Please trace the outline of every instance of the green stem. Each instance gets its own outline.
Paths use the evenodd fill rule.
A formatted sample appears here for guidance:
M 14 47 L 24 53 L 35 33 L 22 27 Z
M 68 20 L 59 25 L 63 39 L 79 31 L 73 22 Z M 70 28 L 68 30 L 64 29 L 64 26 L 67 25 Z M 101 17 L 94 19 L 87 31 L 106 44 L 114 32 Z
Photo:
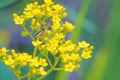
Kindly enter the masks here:
M 27 73 L 28 79 L 29 80 L 31 80 L 32 76 L 31 78 L 32 74 L 31 73 L 31 68 L 28 75 Z
M 48 59 L 48 55 L 46 56 L 45 57 L 50 65 L 51 68 L 52 66 L 52 64 L 49 58 Z
M 60 59 L 60 55 L 57 60 L 56 58 L 56 60 L 54 66 L 55 67 L 56 67 Z
M 37 51 L 37 47 L 34 47 L 33 56 L 34 58 L 36 55 Z
M 54 68 L 54 70 L 59 71 L 59 70 L 63 70 L 65 68 Z
M 53 68 L 50 68 L 47 72 L 47 74 L 43 76 L 42 76 L 36 80 L 41 80 L 45 77 L 51 72 L 53 71 Z
M 27 30 L 25 26 L 23 26 L 23 28 L 29 35 L 32 40 L 35 41 L 35 40 L 31 33 Z
M 28 77 L 28 75 L 24 75 L 20 77 L 22 78 L 20 79 L 26 78 L 24 77 Z
M 21 78 L 13 69 L 13 72 L 16 76 L 18 80 L 21 80 Z
M 57 60 L 55 60 L 55 63 L 53 67 L 52 64 L 49 58 L 47 56 L 46 59 L 47 59 L 51 66 L 52 67 L 48 70 L 46 75 L 42 76 L 36 80 L 41 80 L 45 77 L 51 72 L 54 70 L 63 70 L 63 68 L 55 68 L 59 61 L 60 57 L 59 56 Z

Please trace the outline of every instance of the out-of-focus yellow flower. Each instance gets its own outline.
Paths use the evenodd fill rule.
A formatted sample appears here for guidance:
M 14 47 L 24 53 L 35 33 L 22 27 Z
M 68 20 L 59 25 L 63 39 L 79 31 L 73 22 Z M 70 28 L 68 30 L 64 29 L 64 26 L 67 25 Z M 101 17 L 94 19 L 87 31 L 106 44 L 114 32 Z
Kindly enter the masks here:
M 57 48 L 59 45 L 58 46 L 59 41 L 57 40 L 55 39 L 57 38 L 54 38 L 48 41 L 50 42 L 47 44 L 46 43 L 47 49 L 47 50 L 51 52 L 52 55 L 56 55 L 56 53 L 54 52 Z
M 10 57 L 6 60 L 4 60 L 5 64 L 11 68 L 13 68 L 11 69 L 15 68 L 15 60 L 11 58 L 13 57 Z
M 75 27 L 76 26 L 74 26 L 70 23 L 66 21 L 63 25 L 63 26 L 67 32 L 72 32 Z
M 33 12 L 25 11 L 24 10 L 23 15 L 25 20 L 32 18 L 33 18 L 34 14 L 31 13 Z
M 65 36 L 63 33 L 56 33 L 55 35 L 56 39 L 60 40 L 66 37 Z
M 38 73 L 42 75 L 46 75 L 47 73 L 44 69 L 44 67 L 40 67 L 38 70 Z
M 67 47 L 61 46 L 59 46 L 58 50 L 62 53 L 66 53 L 67 51 Z
M 44 3 L 49 6 L 49 5 L 53 4 L 52 0 L 44 0 Z
M 76 62 L 80 62 L 81 60 L 80 55 L 76 53 L 72 53 L 71 56 L 71 60 Z
M 23 25 L 24 21 L 24 20 L 23 16 L 18 16 L 15 12 L 13 15 L 15 24 L 18 25 Z
M 3 47 L 0 51 L 0 57 L 4 56 L 8 55 L 6 53 L 10 50 L 7 50 L 7 49 Z
M 67 13 L 65 12 L 64 11 L 62 18 L 66 18 L 67 17 Z
M 75 68 L 75 65 L 71 62 L 65 65 L 65 71 L 69 72 L 73 72 Z
M 17 53 L 19 54 L 15 53 L 12 53 L 14 57 L 14 59 L 16 63 L 15 64 L 22 66 L 26 66 L 29 61 L 31 60 L 32 56 L 30 55 L 27 54 L 29 53 Z M 16 55 L 15 56 L 15 54 L 16 54 Z
M 88 59 L 92 57 L 92 55 L 91 57 L 92 51 L 84 51 L 83 49 L 81 57 L 85 59 Z
M 53 22 L 52 29 L 55 30 L 59 29 L 60 27 L 60 23 L 56 21 L 57 22 Z M 56 20 L 56 19 L 55 18 L 55 20 Z
M 30 28 L 32 29 L 30 30 L 37 31 L 40 29 L 40 24 L 37 20 L 36 22 L 36 19 L 33 18 L 31 22 Z
M 91 44 L 84 42 L 86 41 L 81 41 L 83 42 L 79 42 L 78 44 L 80 48 L 85 48 L 89 46 Z
M 38 41 L 32 41 L 33 46 L 40 46 L 38 45 L 42 44 L 42 42 L 37 40 Z
M 38 69 L 34 67 L 35 68 L 31 68 L 31 73 L 29 74 L 33 73 L 31 74 L 36 75 L 38 74 Z
M 48 65 L 48 62 L 47 64 L 46 59 L 44 59 L 40 58 L 39 60 L 40 66 L 43 66 L 44 67 Z
M 29 3 L 31 4 L 27 4 L 25 9 L 23 10 L 28 11 L 32 11 L 33 9 L 33 3 Z
M 38 67 L 40 65 L 38 59 L 38 57 L 36 57 L 32 58 L 29 62 L 29 66 L 32 67 Z
M 63 53 L 62 55 L 61 53 L 61 58 L 63 63 L 68 63 L 69 62 L 71 58 L 69 54 L 67 53 Z

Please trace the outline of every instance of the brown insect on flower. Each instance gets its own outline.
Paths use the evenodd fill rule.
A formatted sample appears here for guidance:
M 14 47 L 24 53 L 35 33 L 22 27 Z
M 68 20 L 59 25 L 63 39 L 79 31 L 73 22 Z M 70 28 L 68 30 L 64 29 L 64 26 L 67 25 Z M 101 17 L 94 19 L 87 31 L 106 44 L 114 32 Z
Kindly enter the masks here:
M 32 35 L 35 37 L 37 37 L 45 31 L 51 24 L 50 22 L 48 23 L 42 27 L 39 31 Z

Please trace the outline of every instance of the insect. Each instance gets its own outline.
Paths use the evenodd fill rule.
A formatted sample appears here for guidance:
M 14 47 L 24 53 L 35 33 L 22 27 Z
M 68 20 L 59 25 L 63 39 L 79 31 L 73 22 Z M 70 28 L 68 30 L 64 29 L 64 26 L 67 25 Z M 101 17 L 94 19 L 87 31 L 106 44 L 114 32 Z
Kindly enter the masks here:
M 42 27 L 39 31 L 32 35 L 35 37 L 36 37 L 43 33 L 45 30 L 47 28 L 51 25 L 50 22 L 48 23 Z

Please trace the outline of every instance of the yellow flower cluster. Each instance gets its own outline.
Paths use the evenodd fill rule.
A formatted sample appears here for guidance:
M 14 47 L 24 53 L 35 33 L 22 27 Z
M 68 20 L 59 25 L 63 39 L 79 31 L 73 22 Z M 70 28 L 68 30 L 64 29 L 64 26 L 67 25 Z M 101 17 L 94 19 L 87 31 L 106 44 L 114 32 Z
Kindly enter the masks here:
M 27 53 L 23 52 L 24 53 L 16 53 L 15 50 L 12 49 L 11 51 L 6 50 L 6 48 L 2 48 L 1 50 L 0 48 L 0 58 L 2 58 L 2 62 L 6 64 L 6 65 L 12 69 L 14 69 L 14 70 L 17 74 L 18 69 L 19 69 L 23 67 L 28 66 L 30 71 L 31 71 L 30 74 L 33 75 L 41 75 L 39 74 L 43 75 L 46 75 L 47 74 L 44 68 L 47 66 L 48 66 L 48 64 L 45 58 L 38 58 L 37 56 L 32 58 L 32 56 Z M 21 72 L 19 74 L 22 72 L 18 71 Z
M 85 59 L 88 59 L 92 57 L 91 54 L 92 54 L 92 50 L 95 48 L 92 46 L 89 45 L 91 44 L 84 42 L 86 41 L 83 41 L 78 43 L 80 48 L 84 49 L 82 50 L 82 54 L 81 57 Z
M 66 11 L 65 13 L 65 8 L 59 4 L 53 4 L 55 3 L 51 1 L 53 0 L 44 0 L 44 4 L 40 5 L 38 5 L 38 2 L 36 2 L 28 4 L 24 10 L 23 15 L 21 15 L 22 19 L 26 20 L 31 19 L 31 22 L 30 27 L 32 31 L 38 30 L 40 27 L 41 29 L 42 30 L 37 39 L 38 40 L 32 41 L 33 46 L 37 46 L 39 51 L 40 51 L 42 54 L 43 50 L 47 52 L 45 53 L 50 53 L 52 55 L 56 57 L 60 56 L 61 59 L 64 64 L 64 70 L 67 71 L 72 72 L 78 69 L 80 66 L 79 62 L 80 62 L 83 57 L 83 59 L 87 59 L 91 58 L 91 54 L 93 49 L 93 46 L 90 46 L 90 44 L 85 42 L 85 41 L 80 42 L 77 44 L 73 44 L 71 40 L 69 40 L 65 41 L 65 39 L 66 33 L 70 33 L 74 30 L 75 26 L 73 26 L 70 22 L 66 21 L 61 24 L 62 19 L 66 17 L 67 15 Z M 16 24 L 18 20 L 15 18 L 19 17 L 17 16 L 13 18 Z M 81 49 L 82 54 L 78 54 L 80 51 Z M 42 25 L 43 25 L 45 26 L 41 28 Z M 51 23 L 50 24 L 50 25 L 47 24 Z M 45 23 L 47 25 L 44 25 Z M 46 23 L 47 22 L 49 23 Z
M 18 25 L 20 25 L 23 29 L 22 33 L 20 34 L 24 37 L 29 35 L 32 40 L 32 42 L 31 42 L 34 47 L 34 51 L 33 51 L 32 55 L 28 55 L 30 54 L 24 52 L 22 53 L 16 53 L 14 49 L 10 51 L 5 48 L 2 48 L 0 51 L 0 60 L 10 67 L 15 73 L 21 75 L 21 70 L 19 70 L 23 67 L 28 66 L 29 70 L 28 74 L 27 72 L 27 77 L 30 79 L 28 80 L 32 79 L 29 77 L 35 77 L 36 75 L 40 75 L 42 76 L 37 79 L 40 80 L 41 80 L 52 71 L 57 70 L 63 70 L 68 72 L 72 72 L 78 70 L 80 67 L 80 63 L 82 60 L 83 59 L 88 59 L 92 57 L 92 50 L 95 48 L 85 41 L 79 42 L 76 44 L 75 44 L 70 40 L 66 40 L 67 33 L 71 33 L 74 30 L 75 26 L 71 25 L 73 24 L 67 21 L 61 21 L 68 16 L 67 15 L 65 8 L 59 4 L 55 4 L 52 0 L 44 0 L 44 4 L 39 5 L 38 2 L 31 3 L 27 5 L 22 14 L 23 15 L 19 15 L 15 13 L 13 15 L 15 24 Z M 57 66 L 60 61 L 62 62 L 64 66 L 62 68 L 58 68 Z M 45 70 L 45 66 L 46 67 L 49 66 L 49 70 Z M 50 56 L 54 57 L 53 58 L 53 61 L 51 62 Z M 40 55 L 39 53 L 40 56 L 39 57 L 35 54 L 38 54 L 39 51 Z M 10 54 L 7 53 L 9 52 Z M 41 57 L 42 54 L 42 59 Z M 29 23 L 29 27 L 28 25 Z

